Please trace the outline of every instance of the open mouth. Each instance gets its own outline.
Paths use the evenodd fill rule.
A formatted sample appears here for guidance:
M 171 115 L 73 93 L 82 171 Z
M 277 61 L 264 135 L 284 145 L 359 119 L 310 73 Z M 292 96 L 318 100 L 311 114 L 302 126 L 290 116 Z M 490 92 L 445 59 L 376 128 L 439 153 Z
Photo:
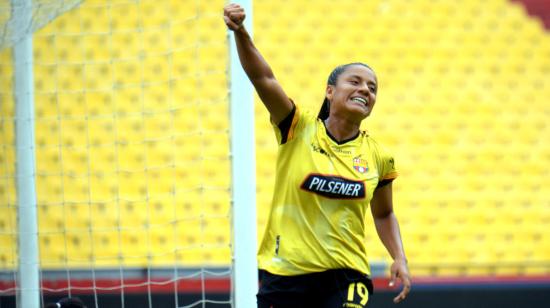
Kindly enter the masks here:
M 352 101 L 357 102 L 365 106 L 368 106 L 368 100 L 362 97 L 355 97 L 351 98 Z

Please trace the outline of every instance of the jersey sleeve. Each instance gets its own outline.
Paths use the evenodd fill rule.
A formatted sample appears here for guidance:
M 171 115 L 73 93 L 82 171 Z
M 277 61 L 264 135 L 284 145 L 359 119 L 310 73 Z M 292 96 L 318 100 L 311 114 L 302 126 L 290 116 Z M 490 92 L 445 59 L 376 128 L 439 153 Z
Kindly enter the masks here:
M 378 160 L 379 180 L 379 186 L 382 186 L 394 180 L 398 175 L 397 170 L 395 166 L 395 161 L 393 156 L 386 148 L 380 147 L 378 153 L 379 162 Z
M 276 136 L 278 143 L 282 145 L 294 139 L 298 135 L 300 130 L 303 128 L 305 119 L 300 109 L 293 102 L 293 108 L 289 115 L 284 119 L 277 125 L 272 123 Z

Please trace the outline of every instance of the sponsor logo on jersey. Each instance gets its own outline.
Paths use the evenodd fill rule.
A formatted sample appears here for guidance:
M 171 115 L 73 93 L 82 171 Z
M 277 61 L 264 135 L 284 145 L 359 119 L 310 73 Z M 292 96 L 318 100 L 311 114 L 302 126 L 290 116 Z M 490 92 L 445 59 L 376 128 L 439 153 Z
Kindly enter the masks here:
M 340 147 L 341 146 L 336 145 L 332 145 L 331 148 L 332 151 L 336 153 L 339 153 L 347 155 L 351 155 L 353 153 L 349 150 L 345 150 Z
M 366 173 L 369 169 L 368 167 L 368 163 L 366 159 L 363 159 L 359 157 L 355 157 L 354 159 L 353 157 L 353 168 L 360 173 Z
M 347 179 L 339 176 L 331 175 L 309 174 L 302 183 L 301 188 L 305 190 L 328 198 L 339 199 L 359 199 L 365 197 L 365 186 L 364 182 Z
M 311 143 L 311 149 L 315 152 L 319 153 L 328 157 L 332 157 L 334 156 L 322 148 L 319 144 Z

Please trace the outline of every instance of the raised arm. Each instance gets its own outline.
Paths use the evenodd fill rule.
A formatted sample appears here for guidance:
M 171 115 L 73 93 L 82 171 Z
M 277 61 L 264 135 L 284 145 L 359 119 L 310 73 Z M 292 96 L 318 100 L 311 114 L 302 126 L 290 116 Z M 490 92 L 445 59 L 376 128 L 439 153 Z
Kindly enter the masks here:
M 410 291 L 411 286 L 411 282 L 408 269 L 406 257 L 404 251 L 397 219 L 393 212 L 392 189 L 392 184 L 391 182 L 376 189 L 371 202 L 371 210 L 374 220 L 377 232 L 382 242 L 390 254 L 394 261 L 391 267 L 391 275 L 390 286 L 394 285 L 396 279 L 400 279 L 403 284 L 403 289 L 398 296 L 394 298 L 394 302 L 397 303 L 405 299 Z
M 224 20 L 228 28 L 234 32 L 235 39 L 238 53 L 241 64 L 245 72 L 255 88 L 260 98 L 270 113 L 271 119 L 273 123 L 278 124 L 292 111 L 293 104 L 284 91 L 279 83 L 276 79 L 270 67 L 255 46 L 250 36 L 246 30 L 243 24 L 245 17 L 244 9 L 237 4 L 229 4 L 224 9 Z

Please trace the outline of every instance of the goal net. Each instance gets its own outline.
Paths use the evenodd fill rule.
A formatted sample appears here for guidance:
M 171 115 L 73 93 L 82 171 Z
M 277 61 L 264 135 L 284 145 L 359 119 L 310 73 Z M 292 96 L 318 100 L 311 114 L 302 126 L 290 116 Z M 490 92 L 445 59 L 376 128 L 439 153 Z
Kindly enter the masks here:
M 9 306 L 17 292 L 16 273 L 18 265 L 15 125 L 16 121 L 13 91 L 13 55 L 10 47 L 26 34 L 33 32 L 35 156 L 35 170 L 38 223 L 40 290 L 42 304 L 56 301 L 63 297 L 80 297 L 90 307 L 203 307 L 231 305 L 230 157 L 229 153 L 227 51 L 226 29 L 220 14 L 225 1 L 179 0 L 105 0 L 71 1 L 35 0 L 32 5 L 32 20 L 23 27 L 16 26 L 12 5 L 3 1 L 0 8 L 0 307 Z
M 57 17 L 65 12 L 74 8 L 80 4 L 83 0 L 65 0 L 61 1 L 51 0 L 46 0 L 36 1 L 29 3 L 25 1 L 9 0 L 5 0 L 0 5 L 0 49 L 8 48 L 12 46 L 30 33 L 36 32 Z M 27 10 L 31 12 L 31 19 L 25 19 L 21 14 L 13 14 L 19 10 Z

